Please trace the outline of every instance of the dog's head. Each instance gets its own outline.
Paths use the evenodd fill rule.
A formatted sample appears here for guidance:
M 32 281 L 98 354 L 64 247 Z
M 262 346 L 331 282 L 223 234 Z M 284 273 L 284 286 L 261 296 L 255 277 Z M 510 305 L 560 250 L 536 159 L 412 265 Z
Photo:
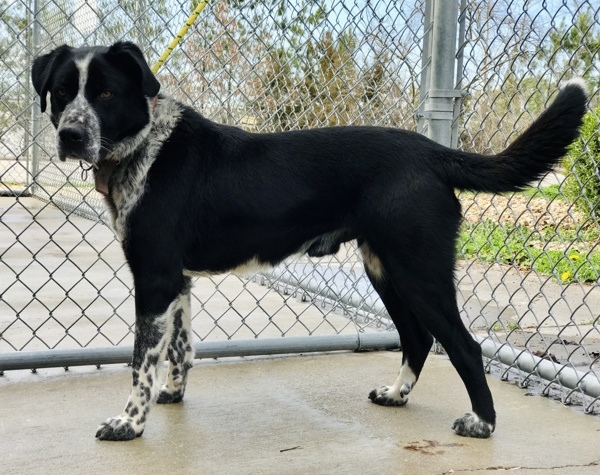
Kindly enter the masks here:
M 150 122 L 150 99 L 158 94 L 160 86 L 147 64 L 140 49 L 134 43 L 120 42 L 110 47 L 102 46 L 75 48 L 65 45 L 35 59 L 32 70 L 32 82 L 41 99 L 41 111 L 45 111 L 47 104 L 47 94 L 50 93 L 51 119 L 57 131 L 57 148 L 59 159 L 64 162 L 67 158 L 79 159 L 94 164 L 107 157 L 119 144 L 136 135 Z

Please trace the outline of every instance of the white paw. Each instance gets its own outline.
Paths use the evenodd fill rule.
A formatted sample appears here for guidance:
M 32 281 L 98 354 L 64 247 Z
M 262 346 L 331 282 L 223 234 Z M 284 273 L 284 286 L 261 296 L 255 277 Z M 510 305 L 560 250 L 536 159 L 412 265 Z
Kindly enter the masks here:
M 372 390 L 368 398 L 374 403 L 384 406 L 404 406 L 408 401 L 407 395 L 410 391 L 409 385 L 403 385 L 400 391 L 395 390 L 393 386 L 385 386 Z

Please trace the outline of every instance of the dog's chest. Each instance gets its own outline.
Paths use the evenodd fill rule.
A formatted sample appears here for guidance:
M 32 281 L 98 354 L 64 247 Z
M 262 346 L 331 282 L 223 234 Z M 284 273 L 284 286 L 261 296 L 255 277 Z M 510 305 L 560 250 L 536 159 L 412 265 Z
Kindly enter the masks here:
M 140 150 L 141 153 L 137 154 L 133 157 L 132 162 L 125 169 L 117 171 L 111 180 L 111 196 L 114 206 L 112 216 L 112 223 L 113 229 L 121 241 L 125 239 L 127 228 L 127 220 L 132 211 L 142 198 L 146 187 L 147 177 L 150 169 L 157 156 L 149 156 L 144 150 Z

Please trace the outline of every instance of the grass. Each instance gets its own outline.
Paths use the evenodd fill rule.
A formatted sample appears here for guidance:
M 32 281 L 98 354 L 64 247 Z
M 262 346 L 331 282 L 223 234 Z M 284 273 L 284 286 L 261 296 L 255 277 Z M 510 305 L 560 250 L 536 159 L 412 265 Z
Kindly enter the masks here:
M 23 187 L 25 186 L 25 182 L 21 181 L 17 182 L 18 181 L 2 181 L 1 180 L 0 185 L 4 185 L 8 187 Z
M 476 258 L 486 263 L 497 263 L 517 266 L 523 270 L 533 270 L 543 275 L 552 275 L 559 281 L 566 284 L 573 282 L 596 282 L 600 277 L 600 251 L 591 246 L 592 251 L 578 250 L 573 245 L 600 239 L 600 233 L 598 229 L 563 230 L 554 228 L 536 231 L 520 225 L 503 225 L 487 220 L 476 224 L 464 222 L 460 232 L 458 242 L 458 255 L 465 258 Z M 548 249 L 547 243 L 558 242 L 564 250 Z
M 579 326 L 580 325 L 592 325 L 600 323 L 600 317 L 598 317 L 598 318 L 585 321 L 580 322 Z
M 510 322 L 505 325 L 505 326 L 501 323 L 499 322 L 495 324 L 494 324 L 492 328 L 491 329 L 495 332 L 499 332 L 504 330 L 505 329 L 509 332 L 515 330 L 519 328 L 519 324 L 516 322 Z
M 542 188 L 534 187 L 530 187 L 526 188 L 521 191 L 516 193 L 518 196 L 519 194 L 530 198 L 544 198 L 550 201 L 557 199 L 564 201 L 567 201 L 564 195 L 564 193 L 560 188 L 560 184 L 553 184 Z M 460 191 L 461 195 L 470 196 L 474 195 L 475 193 L 468 191 Z M 514 194 L 511 192 L 501 195 L 509 197 Z
M 522 270 L 534 270 L 540 274 L 553 276 L 559 281 L 566 284 L 573 282 L 596 282 L 600 277 L 600 250 L 594 245 L 600 241 L 600 229 L 596 226 L 577 227 L 576 229 L 566 229 L 551 226 L 540 229 L 531 229 L 522 225 L 499 224 L 488 219 L 477 223 L 464 222 L 459 235 L 458 244 L 458 256 L 466 258 L 475 258 L 486 263 L 497 263 L 516 266 Z M 528 188 L 519 193 L 529 198 L 542 198 L 551 201 L 558 200 L 567 201 L 558 183 L 542 188 Z
M 557 199 L 564 201 L 566 201 L 564 194 L 560 189 L 560 185 L 554 184 L 541 188 L 533 187 L 527 188 L 519 193 L 530 198 L 544 198 L 550 201 Z

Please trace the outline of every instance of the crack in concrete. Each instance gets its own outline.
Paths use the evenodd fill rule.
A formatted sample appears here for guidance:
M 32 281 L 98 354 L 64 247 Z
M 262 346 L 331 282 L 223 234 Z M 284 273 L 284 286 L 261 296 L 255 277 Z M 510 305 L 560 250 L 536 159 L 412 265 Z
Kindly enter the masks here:
M 483 468 L 454 469 L 441 473 L 440 475 L 446 475 L 463 472 L 490 471 L 507 471 L 530 470 L 543 470 L 547 471 L 568 468 L 582 468 L 596 466 L 600 465 L 600 459 L 584 464 L 570 464 L 558 466 L 542 467 L 516 466 L 495 466 Z

